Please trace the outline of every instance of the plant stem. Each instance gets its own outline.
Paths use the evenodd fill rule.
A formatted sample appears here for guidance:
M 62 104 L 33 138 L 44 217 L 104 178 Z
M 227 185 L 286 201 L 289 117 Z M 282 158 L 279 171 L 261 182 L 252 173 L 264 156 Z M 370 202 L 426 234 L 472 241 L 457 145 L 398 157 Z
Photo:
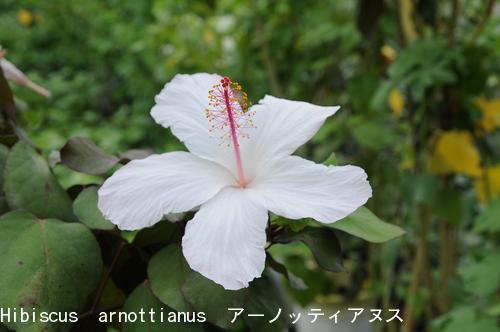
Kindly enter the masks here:
M 477 25 L 476 29 L 473 34 L 469 42 L 469 44 L 474 44 L 484 29 L 492 13 L 494 5 L 495 0 L 489 0 L 487 4 L 486 3 L 486 8 L 484 13 L 481 19 Z
M 439 289 L 437 299 L 437 304 L 440 312 L 443 313 L 447 312 L 451 306 L 448 290 L 448 281 L 455 275 L 456 265 L 456 257 L 455 253 L 456 241 L 455 227 L 445 220 L 441 220 L 439 225 L 440 237 L 440 272 Z
M 417 240 L 415 258 L 412 267 L 412 276 L 410 284 L 408 297 L 403 319 L 402 332 L 413 332 L 415 323 L 415 310 L 414 306 L 416 299 L 417 293 L 426 274 L 428 254 L 427 247 L 427 241 L 432 220 L 432 217 L 430 209 L 428 205 L 424 203 L 419 203 L 417 207 L 418 219 L 418 228 L 419 230 Z
M 125 246 L 126 242 L 122 240 L 119 245 L 115 253 L 111 263 L 109 267 L 96 292 L 96 297 L 95 295 L 94 300 L 90 310 L 89 309 L 90 314 L 96 313 L 95 312 L 96 308 L 99 303 L 103 293 L 106 285 L 111 276 L 112 271 L 115 266 L 118 259 L 122 250 Z
M 457 23 L 459 8 L 459 4 L 458 0 L 453 0 L 452 7 L 452 11 L 450 20 L 449 24 L 448 35 L 448 41 L 451 46 L 454 42 L 455 38 L 456 23 Z

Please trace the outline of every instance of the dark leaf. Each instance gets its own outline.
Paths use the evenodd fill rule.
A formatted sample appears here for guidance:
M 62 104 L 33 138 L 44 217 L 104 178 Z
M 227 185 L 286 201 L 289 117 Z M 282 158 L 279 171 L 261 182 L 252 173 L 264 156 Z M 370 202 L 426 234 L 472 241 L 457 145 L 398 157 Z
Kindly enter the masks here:
M 276 236 L 274 240 L 278 243 L 289 243 L 295 241 L 301 241 L 309 247 L 319 266 L 327 271 L 338 272 L 343 271 L 341 253 L 340 243 L 335 234 L 334 231 L 328 228 L 307 227 L 299 232 L 287 231 Z
M 257 331 L 255 332 L 266 331 L 272 332 L 279 331 L 288 331 L 288 319 L 289 312 L 287 302 L 284 296 L 283 290 L 279 289 L 279 284 L 268 275 L 263 275 L 262 277 L 255 280 L 251 283 L 248 292 L 247 301 L 245 305 L 246 314 L 264 314 L 264 317 L 249 317 L 245 315 L 245 320 L 251 331 Z M 270 320 L 276 317 L 279 312 L 278 318 L 274 322 L 269 323 Z
M 120 162 L 124 163 L 132 160 L 139 159 L 143 159 L 153 154 L 154 152 L 153 150 L 143 149 L 132 149 L 120 154 L 120 158 L 121 158 Z
M 275 271 L 285 276 L 285 277 L 288 281 L 291 287 L 297 290 L 305 290 L 308 288 L 304 281 L 295 275 L 291 272 L 282 264 L 278 262 L 268 253 L 266 257 L 266 264 L 270 267 Z
M 99 232 L 95 232 L 95 234 L 101 247 L 104 262 L 107 267 L 110 267 L 113 263 L 115 261 L 112 271 L 112 278 L 117 287 L 124 291 L 127 294 L 133 291 L 137 286 L 140 283 L 147 278 L 146 269 L 147 271 L 147 265 L 137 249 L 125 241 L 119 231 L 115 229 L 114 231 Z
M 75 137 L 68 140 L 61 150 L 60 153 L 62 163 L 68 167 L 76 171 L 89 174 L 98 175 L 104 174 L 119 162 L 119 158 L 107 154 L 95 145 L 93 142 L 86 138 L 79 137 Z
M 182 237 L 183 231 L 181 223 L 175 223 L 168 221 L 162 221 L 154 225 L 154 226 L 143 229 L 134 237 L 133 244 L 134 246 L 142 248 L 164 246 L 168 244 L 176 242 L 180 242 Z

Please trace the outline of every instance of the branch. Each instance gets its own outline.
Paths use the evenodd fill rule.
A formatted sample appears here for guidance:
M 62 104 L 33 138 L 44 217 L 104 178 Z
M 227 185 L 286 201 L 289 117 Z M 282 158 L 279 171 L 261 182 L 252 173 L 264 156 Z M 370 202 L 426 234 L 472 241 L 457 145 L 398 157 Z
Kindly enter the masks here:
M 448 40 L 450 45 L 454 44 L 455 37 L 455 33 L 458 16 L 459 8 L 459 4 L 458 0 L 453 0 L 452 6 L 452 10 L 449 27 L 448 34 Z
M 469 44 L 473 44 L 475 43 L 477 39 L 483 31 L 492 13 L 495 1 L 496 0 L 489 0 L 486 6 L 486 7 L 485 11 L 478 24 L 475 31 L 472 36 L 469 42 Z
M 418 36 L 413 19 L 414 6 L 412 0 L 398 0 L 398 4 L 399 18 L 400 24 L 403 34 L 405 40 L 405 44 L 409 44 L 415 40 Z

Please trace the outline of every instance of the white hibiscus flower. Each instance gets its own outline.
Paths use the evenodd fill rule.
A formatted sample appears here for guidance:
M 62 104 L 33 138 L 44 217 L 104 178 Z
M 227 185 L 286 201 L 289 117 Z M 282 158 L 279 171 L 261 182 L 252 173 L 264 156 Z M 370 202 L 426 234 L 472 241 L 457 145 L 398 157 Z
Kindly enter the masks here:
M 331 223 L 343 218 L 364 204 L 371 196 L 371 189 L 364 170 L 355 166 L 324 166 L 291 154 L 315 134 L 327 118 L 335 113 L 340 107 L 325 107 L 268 96 L 247 110 L 246 96 L 239 85 L 220 75 L 201 73 L 192 75 L 177 75 L 156 97 L 156 104 L 150 113 L 157 123 L 171 130 L 186 146 L 190 152 L 172 152 L 132 161 L 120 169 L 102 185 L 99 191 L 99 207 L 106 218 L 124 230 L 133 230 L 151 226 L 164 218 L 167 214 L 184 212 L 200 207 L 193 219 L 188 221 L 182 241 L 183 254 L 192 269 L 228 289 L 235 290 L 246 287 L 250 281 L 261 276 L 265 265 L 266 229 L 269 211 L 290 219 L 311 218 L 323 223 Z

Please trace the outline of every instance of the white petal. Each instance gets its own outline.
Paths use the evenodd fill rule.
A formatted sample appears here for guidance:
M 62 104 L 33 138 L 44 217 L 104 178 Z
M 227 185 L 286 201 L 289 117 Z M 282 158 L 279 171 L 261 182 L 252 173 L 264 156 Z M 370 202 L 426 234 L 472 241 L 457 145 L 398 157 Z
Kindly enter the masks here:
M 311 218 L 324 223 L 332 223 L 347 216 L 365 203 L 373 194 L 366 175 L 363 169 L 355 166 L 327 166 L 315 163 L 296 156 L 289 156 L 274 164 L 267 173 L 255 180 L 251 187 L 263 196 L 263 203 L 274 213 L 292 219 Z
M 210 128 L 210 124 L 205 115 L 205 110 L 209 105 L 208 94 L 210 89 L 219 82 L 222 77 L 216 74 L 199 73 L 194 75 L 180 74 L 175 76 L 163 89 L 155 98 L 156 105 L 151 109 L 151 115 L 158 124 L 171 129 L 172 133 L 184 143 L 190 152 L 202 158 L 216 162 L 226 167 L 231 170 L 235 170 L 235 162 L 232 153 L 232 149 L 228 148 L 216 135 L 209 132 Z
M 334 114 L 340 107 L 336 106 L 330 107 L 319 106 L 304 102 L 282 99 L 271 96 L 266 96 L 258 104 L 252 107 L 252 111 L 256 112 L 254 120 L 256 128 L 249 133 L 251 139 L 242 141 L 242 152 L 244 163 L 248 167 L 255 172 L 265 164 L 272 160 L 292 154 L 296 149 L 311 139 L 323 124 L 328 117 Z
M 184 256 L 192 269 L 228 289 L 235 290 L 247 287 L 250 281 L 261 276 L 265 263 L 266 226 L 268 218 L 267 210 L 256 203 L 255 193 L 250 189 L 241 189 L 228 186 L 208 202 L 203 204 L 192 220 L 188 222 L 182 242 Z
M 221 166 L 186 152 L 173 152 L 160 155 L 152 155 L 144 159 L 131 161 L 116 172 L 104 182 L 98 192 L 98 207 L 106 218 L 124 230 L 133 230 L 150 226 L 161 220 L 167 214 L 187 211 L 205 202 L 215 195 L 225 186 L 233 182 L 232 175 Z

